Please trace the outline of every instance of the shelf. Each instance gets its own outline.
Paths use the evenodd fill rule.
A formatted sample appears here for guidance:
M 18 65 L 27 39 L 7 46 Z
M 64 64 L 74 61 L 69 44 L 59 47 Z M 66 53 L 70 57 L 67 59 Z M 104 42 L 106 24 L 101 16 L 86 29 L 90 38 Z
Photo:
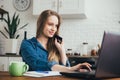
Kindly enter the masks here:
M 85 56 L 73 55 L 74 56 L 68 55 L 68 58 L 72 57 L 77 58 L 98 58 L 98 56 Z
M 0 57 L 22 57 L 19 55 L 0 55 Z

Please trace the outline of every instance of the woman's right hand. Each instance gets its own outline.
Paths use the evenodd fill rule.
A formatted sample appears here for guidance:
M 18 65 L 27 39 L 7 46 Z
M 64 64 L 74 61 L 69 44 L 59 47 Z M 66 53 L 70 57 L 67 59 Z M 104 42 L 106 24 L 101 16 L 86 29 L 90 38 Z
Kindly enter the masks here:
M 79 64 L 76 65 L 71 67 L 70 69 L 74 71 L 86 72 L 87 71 L 92 71 L 90 67 L 91 67 L 91 64 L 90 64 L 86 62 L 85 63 Z

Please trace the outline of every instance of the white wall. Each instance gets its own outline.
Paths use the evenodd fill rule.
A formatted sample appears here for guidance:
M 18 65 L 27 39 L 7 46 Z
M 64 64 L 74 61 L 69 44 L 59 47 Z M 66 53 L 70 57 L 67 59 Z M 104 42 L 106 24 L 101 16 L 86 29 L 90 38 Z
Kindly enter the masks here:
M 72 48 L 75 51 L 81 51 L 82 42 L 87 41 L 89 45 L 89 50 L 94 47 L 98 45 L 96 44 L 101 44 L 102 39 L 104 30 L 109 31 L 113 31 L 120 32 L 120 0 L 86 0 L 85 3 L 85 8 L 87 15 L 87 19 L 65 19 L 63 20 L 63 24 L 61 26 L 60 34 L 64 39 L 64 41 L 66 49 L 68 48 Z M 36 18 L 33 14 L 32 16 L 32 3 L 31 3 L 30 7 L 27 11 L 21 12 L 17 11 L 18 14 L 19 12 L 21 19 L 21 24 L 19 25 L 22 25 L 26 23 L 29 23 L 29 25 L 23 30 L 19 32 L 17 32 L 21 34 L 19 40 L 21 42 L 22 38 L 23 40 L 23 34 L 24 30 L 27 30 L 28 32 L 28 38 L 32 38 L 30 37 L 35 36 L 36 28 L 36 24 L 37 16 Z M 10 12 L 11 14 L 11 15 L 16 11 L 14 7 L 13 8 L 12 0 L 0 0 L 0 6 L 3 5 L 5 6 L 2 8 Z M 4 38 L 1 34 L 0 36 L 0 45 L 1 47 L 3 46 Z M 0 23 L 0 29 L 2 30 L 5 23 L 1 22 Z M 18 46 L 18 51 L 19 49 L 19 47 Z M 4 50 L 2 47 L 3 50 L 4 52 Z M 32 2 L 32 0 L 30 1 Z
M 100 44 L 102 40 L 104 30 L 111 31 L 115 31 L 120 32 L 120 0 L 86 0 L 86 7 L 87 19 L 81 20 L 65 20 L 64 19 L 63 24 L 61 31 L 61 35 L 64 37 L 67 49 L 68 48 L 75 48 L 74 50 L 78 49 L 80 50 L 82 42 L 87 41 L 89 45 L 90 48 L 91 46 L 91 49 L 94 45 L 95 47 L 98 43 Z

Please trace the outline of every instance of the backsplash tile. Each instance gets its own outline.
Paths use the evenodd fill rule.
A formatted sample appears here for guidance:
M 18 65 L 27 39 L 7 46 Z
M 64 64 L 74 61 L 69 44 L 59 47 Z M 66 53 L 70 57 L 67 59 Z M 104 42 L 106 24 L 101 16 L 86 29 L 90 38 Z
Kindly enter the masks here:
M 120 32 L 120 9 L 119 4 L 120 6 L 120 0 L 86 0 L 86 7 L 87 19 L 64 19 L 62 22 L 62 24 L 60 30 L 60 34 L 63 38 L 64 39 L 65 47 L 66 49 L 71 48 L 74 50 L 72 51 L 77 51 L 81 52 L 82 48 L 82 43 L 84 42 L 88 42 L 88 47 L 89 51 L 93 48 L 97 46 L 97 44 L 101 44 L 102 39 L 104 30 L 109 31 L 111 31 Z M 32 15 L 32 3 L 30 9 L 24 12 L 17 12 L 20 13 L 21 20 L 21 24 L 22 22 L 24 24 L 28 22 L 29 24 L 24 30 L 19 32 L 21 34 L 19 38 L 18 49 L 18 53 L 16 54 L 19 54 L 19 47 L 24 37 L 24 31 L 27 31 L 27 38 L 31 38 L 31 37 L 35 36 L 36 32 L 36 22 L 38 17 Z M 11 3 L 11 4 L 3 6 L 5 7 L 3 8 L 7 10 L 13 14 L 15 10 L 16 11 L 13 7 L 12 2 L 11 0 L 4 0 L 4 3 Z M 0 34 L 0 48 L 3 48 L 3 42 L 5 38 Z M 0 23 L 0 30 L 2 30 L 4 25 L 6 25 L 1 22 Z M 0 50 L 4 52 L 4 49 Z M 2 4 L 1 2 L 0 5 Z

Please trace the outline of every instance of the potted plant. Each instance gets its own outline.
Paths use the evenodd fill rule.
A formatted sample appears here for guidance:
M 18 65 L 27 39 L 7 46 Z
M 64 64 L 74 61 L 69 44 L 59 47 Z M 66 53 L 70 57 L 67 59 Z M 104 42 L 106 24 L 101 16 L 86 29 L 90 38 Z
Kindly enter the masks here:
M 8 48 L 5 48 L 6 53 L 15 53 L 16 55 L 16 49 L 14 48 L 17 48 L 17 40 L 20 35 L 15 32 L 20 31 L 18 30 L 22 29 L 28 25 L 28 23 L 24 25 L 21 27 L 19 27 L 20 21 L 19 15 L 20 14 L 16 15 L 16 11 L 12 17 L 11 19 L 8 12 L 7 15 L 7 16 L 5 19 L 4 17 L 0 18 L 0 20 L 6 21 L 5 22 L 7 25 L 7 27 L 4 27 L 5 31 L 7 32 L 9 36 L 8 36 L 3 32 L 0 30 L 0 32 L 6 39 L 5 46 Z

